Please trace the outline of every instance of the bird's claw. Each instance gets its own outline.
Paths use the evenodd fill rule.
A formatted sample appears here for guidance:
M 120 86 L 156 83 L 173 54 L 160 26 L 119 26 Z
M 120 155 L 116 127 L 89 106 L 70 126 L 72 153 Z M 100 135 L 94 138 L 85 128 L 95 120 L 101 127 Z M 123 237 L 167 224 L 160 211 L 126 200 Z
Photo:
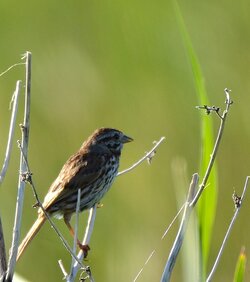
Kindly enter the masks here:
M 88 252 L 90 249 L 89 245 L 85 244 L 87 245 L 84 245 L 79 242 L 78 245 L 79 248 L 83 251 L 84 257 L 85 259 L 87 257 L 88 253 Z

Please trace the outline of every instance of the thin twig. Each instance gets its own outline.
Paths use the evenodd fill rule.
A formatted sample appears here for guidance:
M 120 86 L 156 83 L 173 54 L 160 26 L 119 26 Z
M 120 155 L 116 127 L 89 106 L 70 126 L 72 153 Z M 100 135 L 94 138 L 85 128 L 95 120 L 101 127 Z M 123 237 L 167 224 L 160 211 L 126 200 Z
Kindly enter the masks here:
M 218 254 L 214 264 L 211 271 L 206 280 L 206 282 L 212 281 L 211 280 L 215 272 L 217 267 L 226 243 L 231 232 L 236 219 L 238 215 L 243 202 L 244 197 L 248 186 L 248 183 L 250 176 L 247 176 L 246 179 L 241 197 L 238 197 L 238 201 L 239 200 L 235 205 L 235 211 L 232 219 L 230 223 L 227 231 L 224 238 Z
M 90 241 L 90 240 L 93 230 L 96 215 L 96 211 L 97 207 L 96 205 L 89 210 L 89 215 L 86 229 L 85 230 L 84 238 L 82 242 L 82 245 L 88 245 Z M 75 281 L 74 280 L 77 274 L 80 269 L 80 266 L 76 263 L 75 263 L 73 268 L 71 271 L 71 280 L 67 281 L 67 282 L 71 281 Z M 80 250 L 77 256 L 78 260 L 82 260 L 84 256 L 84 254 L 82 250 Z M 89 269 L 89 271 L 87 274 L 88 274 L 90 281 L 94 281 L 94 278 L 93 278 L 91 273 Z
M 185 203 L 184 203 L 179 210 L 171 222 L 168 227 L 165 231 L 161 238 L 161 240 L 163 240 L 169 231 L 173 224 L 176 220 L 181 212 L 185 207 Z
M 95 282 L 91 272 L 91 270 L 89 266 L 85 269 L 87 270 L 83 273 L 83 272 L 80 274 L 79 281 L 84 282 L 88 280 L 91 282 Z M 82 276 L 85 275 L 85 277 Z
M 8 166 L 11 154 L 12 146 L 13 142 L 14 132 L 16 121 L 17 112 L 18 108 L 18 100 L 20 92 L 21 82 L 19 79 L 16 84 L 16 88 L 13 95 L 12 99 L 13 103 L 11 118 L 9 132 L 7 145 L 6 150 L 5 157 L 2 169 L 0 173 L 0 184 L 2 183 L 4 178 L 7 171 Z
M 77 247 L 77 241 L 78 237 L 77 237 L 78 232 L 79 216 L 80 209 L 81 197 L 81 189 L 78 189 L 78 193 L 76 209 L 75 226 L 74 242 L 73 245 L 73 252 L 76 253 Z M 73 258 L 72 261 L 72 267 L 74 263 L 74 262 Z
M 226 118 L 229 111 L 230 107 L 232 103 L 229 93 L 231 91 L 226 88 L 224 91 L 226 96 L 226 102 L 225 100 L 226 106 L 226 108 L 223 113 L 220 120 L 221 120 L 220 126 L 218 132 L 215 144 L 213 150 L 212 154 L 211 154 L 209 163 L 206 171 L 201 184 L 200 183 L 199 189 L 196 194 L 193 200 L 190 204 L 191 206 L 195 206 L 202 193 L 206 186 L 207 182 L 208 179 L 214 163 L 215 159 L 220 143 L 225 125 L 226 121 Z
M 88 221 L 86 229 L 86 233 L 84 235 L 83 242 L 82 240 L 82 245 L 88 245 L 90 241 L 91 236 L 93 231 L 95 218 L 96 217 L 97 205 L 96 205 L 90 209 L 89 214 Z M 81 251 L 80 252 L 81 254 Z
M 152 154 L 155 154 L 156 149 L 165 139 L 165 137 L 161 137 L 159 141 L 155 143 L 154 147 L 148 152 L 139 160 L 130 167 L 120 172 L 118 172 L 117 176 L 119 176 L 132 170 L 139 165 L 145 160 L 149 158 L 152 158 Z
M 7 273 L 7 281 L 12 281 L 16 260 L 20 235 L 21 222 L 23 206 L 24 194 L 25 184 L 19 176 L 18 185 L 18 191 L 16 207 L 15 218 L 13 230 L 12 243 L 11 247 Z M 30 116 L 30 107 L 31 85 L 31 53 L 27 51 L 25 56 L 26 62 L 26 72 L 25 93 L 24 120 L 21 128 L 22 130 L 22 146 L 24 153 L 20 155 L 20 171 L 22 174 L 25 170 L 26 166 L 23 160 L 23 154 L 27 159 L 28 148 Z
M 163 240 L 173 225 L 175 221 L 176 221 L 181 212 L 184 208 L 186 205 L 187 204 L 183 204 L 182 206 L 174 217 L 173 219 L 167 228 L 164 232 L 162 236 L 161 235 L 161 240 Z M 141 269 L 139 271 L 133 280 L 133 282 L 137 281 L 144 269 L 149 262 L 153 257 L 156 251 L 156 249 L 153 249 L 147 258 Z
M 25 63 L 17 63 L 11 66 L 7 69 L 1 73 L 0 74 L 0 78 L 2 76 L 13 68 L 20 65 L 25 65 Z
M 65 280 L 68 276 L 67 272 L 64 267 L 62 260 L 60 260 L 58 261 L 59 267 L 60 267 L 62 272 L 64 276 L 64 278 Z
M 0 219 L 0 281 L 3 281 L 6 274 L 7 269 L 7 265 L 6 254 L 5 247 L 4 236 L 2 227 L 1 216 Z
M 185 233 L 190 215 L 193 208 L 190 204 L 194 197 L 199 178 L 198 174 L 197 173 L 193 175 L 189 188 L 187 199 L 185 205 L 183 214 L 180 226 L 178 232 L 171 250 L 161 279 L 161 282 L 165 282 L 170 280 L 171 274 L 177 258 L 179 252 L 182 245 Z
M 81 194 L 81 189 L 78 189 L 78 195 L 77 199 L 76 212 L 75 227 L 74 242 L 73 246 L 73 250 L 74 254 L 76 254 L 78 234 L 79 215 L 80 210 Z M 73 270 L 75 262 L 76 262 L 75 259 L 72 259 L 71 267 L 69 277 L 65 279 L 67 279 L 67 281 L 73 281 L 72 278 L 73 274 Z

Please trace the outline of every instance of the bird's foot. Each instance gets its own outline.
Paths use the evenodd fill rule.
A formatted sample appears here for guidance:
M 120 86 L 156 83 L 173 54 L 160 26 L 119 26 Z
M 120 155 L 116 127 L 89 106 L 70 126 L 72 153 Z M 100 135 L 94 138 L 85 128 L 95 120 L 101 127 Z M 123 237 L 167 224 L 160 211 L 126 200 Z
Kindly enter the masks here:
M 85 244 L 87 245 L 84 245 L 79 242 L 78 243 L 78 247 L 82 250 L 84 255 L 84 259 L 87 258 L 88 252 L 90 249 L 89 245 Z

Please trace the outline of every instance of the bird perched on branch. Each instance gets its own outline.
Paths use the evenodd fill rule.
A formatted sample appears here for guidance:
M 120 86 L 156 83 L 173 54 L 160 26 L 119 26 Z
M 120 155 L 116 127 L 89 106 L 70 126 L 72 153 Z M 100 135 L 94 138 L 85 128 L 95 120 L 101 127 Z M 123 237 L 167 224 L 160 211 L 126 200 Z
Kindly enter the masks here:
M 101 128 L 94 131 L 92 135 L 83 143 L 78 152 L 71 156 L 63 166 L 58 176 L 50 187 L 48 192 L 44 199 L 42 206 L 49 216 L 54 216 L 58 218 L 63 218 L 71 234 L 74 235 L 74 231 L 70 223 L 71 216 L 76 210 L 78 194 L 78 190 L 81 189 L 80 206 L 80 212 L 91 208 L 101 200 L 111 186 L 118 171 L 120 155 L 124 144 L 134 140 L 118 130 L 110 128 Z M 37 219 L 18 248 L 17 261 L 28 245 L 40 229 L 46 220 L 46 216 L 41 208 L 39 208 Z M 82 245 L 78 239 L 78 245 L 86 254 L 89 249 L 88 245 Z

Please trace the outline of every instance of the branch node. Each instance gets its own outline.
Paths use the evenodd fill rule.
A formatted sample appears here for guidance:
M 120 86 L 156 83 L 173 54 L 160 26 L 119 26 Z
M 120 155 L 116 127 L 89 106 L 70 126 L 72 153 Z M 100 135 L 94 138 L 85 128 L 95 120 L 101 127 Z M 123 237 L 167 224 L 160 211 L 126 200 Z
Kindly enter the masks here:
M 68 275 L 67 272 L 64 267 L 62 260 L 60 259 L 58 262 L 59 265 L 62 271 L 64 276 L 63 280 L 67 279 Z
M 92 277 L 91 269 L 90 266 L 86 266 L 86 267 L 83 272 L 82 272 L 80 276 L 79 281 L 84 282 L 88 279 Z M 83 274 L 87 274 L 87 276 L 83 277 L 82 276 Z
M 232 197 L 234 203 L 235 209 L 236 209 L 240 208 L 242 203 L 242 199 L 240 195 L 239 197 L 234 190 Z
M 22 132 L 23 132 L 27 129 L 26 128 L 23 124 L 19 124 L 19 126 Z
M 156 150 L 153 150 L 147 157 L 147 161 L 150 166 L 151 164 L 153 159 L 156 154 Z M 157 142 L 155 141 L 153 142 L 154 146 Z M 147 154 L 148 154 L 148 152 L 144 152 Z
M 207 115 L 209 115 L 211 112 L 215 112 L 222 120 L 222 117 L 220 113 L 219 114 L 220 109 L 221 108 L 216 106 L 212 105 L 214 106 L 202 105 L 204 106 L 196 106 L 197 109 L 205 110 Z
M 119 176 L 128 172 L 132 170 L 139 165 L 145 160 L 147 160 L 149 164 L 150 163 L 152 158 L 155 154 L 156 153 L 156 149 L 165 139 L 165 137 L 161 137 L 159 141 L 154 141 L 153 144 L 155 144 L 153 148 L 147 153 L 138 161 L 128 168 L 120 172 L 118 172 L 117 176 Z
M 23 173 L 20 173 L 21 178 L 21 182 L 22 181 L 31 185 L 32 183 L 32 177 L 33 173 L 28 171 L 27 171 Z
M 233 103 L 233 102 L 230 98 L 230 94 L 231 90 L 227 88 L 224 89 L 224 90 L 226 97 L 226 99 L 225 104 L 230 105 L 234 104 Z

